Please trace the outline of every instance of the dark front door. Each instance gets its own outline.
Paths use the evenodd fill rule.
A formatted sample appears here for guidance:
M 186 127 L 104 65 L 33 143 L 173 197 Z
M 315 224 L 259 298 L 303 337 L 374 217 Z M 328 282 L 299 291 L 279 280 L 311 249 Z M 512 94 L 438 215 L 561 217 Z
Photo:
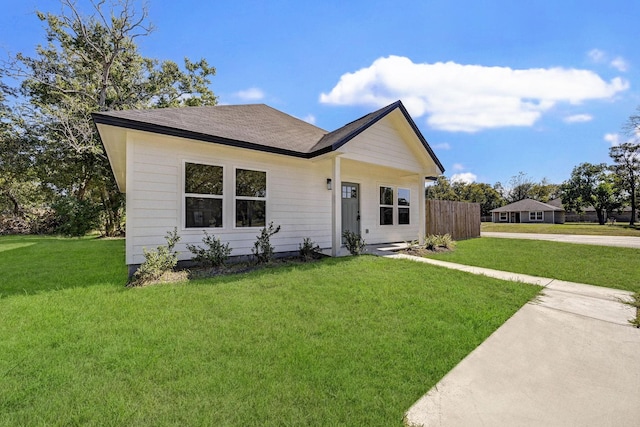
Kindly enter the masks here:
M 360 217 L 359 194 L 359 184 L 343 182 L 342 187 L 342 233 L 349 231 L 355 233 L 360 234 Z

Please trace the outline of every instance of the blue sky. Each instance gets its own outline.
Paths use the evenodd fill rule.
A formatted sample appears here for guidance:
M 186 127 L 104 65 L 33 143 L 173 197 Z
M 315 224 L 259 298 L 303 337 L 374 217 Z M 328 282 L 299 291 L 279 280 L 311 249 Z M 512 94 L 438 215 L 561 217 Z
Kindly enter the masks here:
M 400 98 L 447 170 L 445 176 L 488 183 L 503 182 L 522 171 L 537 181 L 546 178 L 557 184 L 567 179 L 573 167 L 583 162 L 609 162 L 608 150 L 612 143 L 622 141 L 621 126 L 640 104 L 640 51 L 638 47 L 640 4 L 637 0 L 528 1 L 332 1 L 148 1 L 149 14 L 156 31 L 139 42 L 142 55 L 181 62 L 185 56 L 193 60 L 205 57 L 218 70 L 210 85 L 223 104 L 264 103 L 330 131 Z M 0 54 L 21 52 L 32 53 L 36 44 L 44 42 L 44 30 L 33 11 L 61 11 L 55 0 L 0 0 Z

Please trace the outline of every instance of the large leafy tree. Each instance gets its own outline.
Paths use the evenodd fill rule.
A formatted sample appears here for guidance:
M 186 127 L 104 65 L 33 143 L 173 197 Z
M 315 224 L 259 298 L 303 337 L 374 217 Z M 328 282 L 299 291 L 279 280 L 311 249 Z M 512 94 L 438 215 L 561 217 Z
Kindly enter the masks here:
M 91 118 L 91 112 L 123 109 L 215 105 L 216 98 L 208 86 L 215 71 L 204 59 L 195 62 L 185 59 L 183 68 L 171 61 L 160 61 L 142 56 L 138 50 L 136 40 L 151 33 L 146 7 L 137 10 L 132 0 L 90 1 L 90 14 L 84 15 L 73 0 L 61 0 L 62 11 L 59 15 L 37 12 L 38 18 L 45 23 L 47 44 L 38 46 L 34 56 L 17 54 L 19 67 L 16 75 L 22 78 L 22 94 L 30 106 L 26 127 L 34 140 L 35 165 L 41 181 L 60 194 L 73 197 L 80 202 L 90 201 L 102 207 L 105 233 L 111 235 L 119 232 L 124 197 L 118 192 L 102 146 Z
M 41 201 L 41 193 L 31 166 L 31 157 L 29 147 L 20 123 L 20 117 L 8 104 L 8 98 L 15 96 L 15 90 L 2 82 L 2 70 L 0 70 L 0 214 L 9 214 L 13 216 L 23 218 L 36 203 Z
M 570 179 L 564 182 L 561 186 L 561 196 L 565 209 L 579 212 L 583 211 L 586 207 L 592 206 L 595 210 L 600 224 L 605 224 L 606 216 L 616 210 L 620 209 L 622 205 L 621 194 L 616 182 L 616 177 L 610 173 L 608 166 L 604 163 L 599 164 L 583 163 L 573 169 Z
M 481 215 L 486 216 L 490 215 L 491 210 L 504 205 L 504 200 L 498 191 L 493 187 L 485 183 L 466 183 L 462 181 L 451 181 L 444 176 L 440 176 L 435 183 L 427 188 L 426 193 L 426 198 L 431 199 L 459 201 L 475 203 L 479 203 L 481 207 Z
M 611 168 L 619 178 L 627 193 L 629 203 L 631 208 L 630 225 L 634 225 L 637 213 L 637 196 L 640 178 L 640 142 L 626 142 L 619 145 L 612 146 L 609 153 L 614 163 Z M 640 127 L 637 128 L 640 132 Z
M 510 203 L 516 202 L 527 198 L 531 198 L 531 192 L 535 184 L 531 178 L 525 173 L 521 171 L 519 174 L 512 177 L 509 182 L 509 187 L 504 195 L 505 199 Z
M 556 184 L 551 183 L 544 177 L 540 183 L 534 183 L 529 190 L 529 197 L 536 200 L 541 202 L 546 203 L 558 197 L 560 193 L 560 186 Z

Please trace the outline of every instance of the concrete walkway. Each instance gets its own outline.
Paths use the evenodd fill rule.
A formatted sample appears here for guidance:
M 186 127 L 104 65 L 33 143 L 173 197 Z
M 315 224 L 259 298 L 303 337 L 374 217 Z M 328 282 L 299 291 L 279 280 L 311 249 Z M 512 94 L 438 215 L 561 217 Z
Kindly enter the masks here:
M 636 314 L 630 307 L 620 303 L 617 298 L 626 298 L 631 293 L 613 289 L 469 266 L 387 252 L 398 247 L 386 245 L 372 248 L 373 253 L 395 258 L 403 258 L 501 279 L 545 286 L 542 295 L 522 308 L 461 362 L 405 413 L 405 423 L 410 426 L 640 426 L 640 329 L 633 328 L 627 322 Z
M 525 233 L 487 232 L 482 232 L 481 237 L 509 238 L 516 239 L 546 240 L 567 243 L 572 243 L 593 245 L 640 248 L 640 237 L 624 236 L 602 236 L 580 235 L 547 234 Z

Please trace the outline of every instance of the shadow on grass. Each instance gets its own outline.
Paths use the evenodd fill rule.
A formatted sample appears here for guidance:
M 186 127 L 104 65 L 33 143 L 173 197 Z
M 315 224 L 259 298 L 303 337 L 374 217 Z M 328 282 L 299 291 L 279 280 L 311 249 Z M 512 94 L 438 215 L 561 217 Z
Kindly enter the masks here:
M 1 236 L 0 241 L 0 299 L 12 295 L 26 295 L 47 291 L 108 284 L 122 287 L 127 282 L 127 270 L 124 261 L 124 239 L 99 239 L 94 237 L 76 238 L 66 238 L 50 236 Z

